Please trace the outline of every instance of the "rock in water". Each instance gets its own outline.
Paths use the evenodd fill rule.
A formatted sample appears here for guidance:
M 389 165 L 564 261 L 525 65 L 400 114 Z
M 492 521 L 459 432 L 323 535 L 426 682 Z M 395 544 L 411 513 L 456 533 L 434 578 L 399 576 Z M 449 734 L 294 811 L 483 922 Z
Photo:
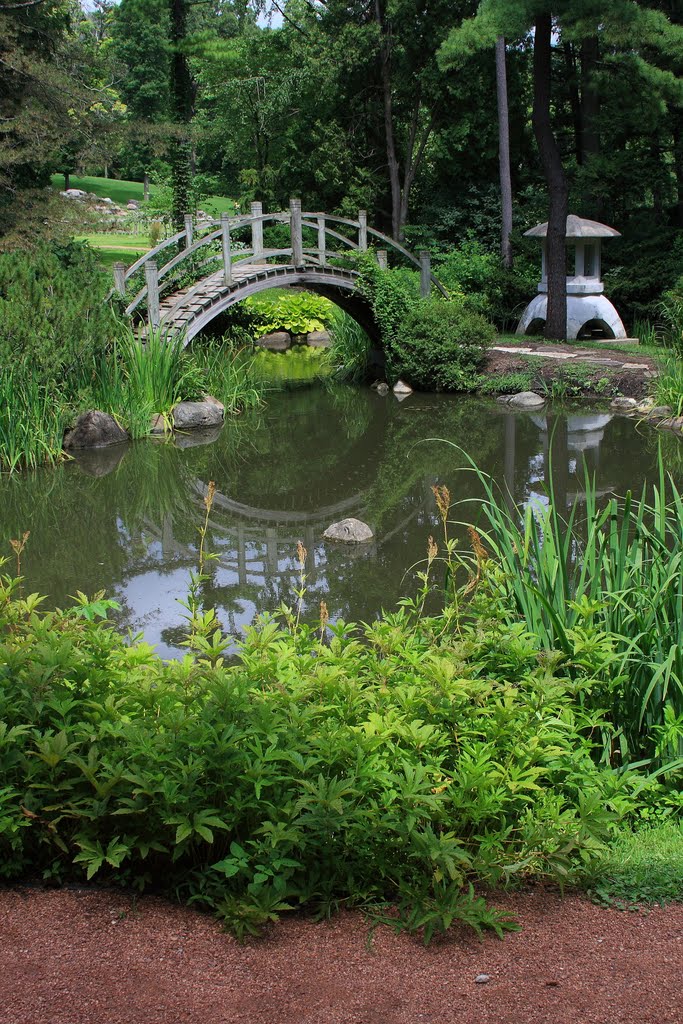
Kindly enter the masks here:
M 66 450 L 93 448 L 99 448 L 121 443 L 129 439 L 129 435 L 117 422 L 113 416 L 98 410 L 89 410 L 79 416 L 73 429 L 66 432 L 63 445 Z
M 514 408 L 523 409 L 535 409 L 543 406 L 547 403 L 544 398 L 533 392 L 528 391 L 515 394 L 509 400 L 508 405 Z
M 631 411 L 637 407 L 638 403 L 634 398 L 620 396 L 613 399 L 610 404 L 610 409 L 625 411 Z
M 223 422 L 223 409 L 220 403 L 208 401 L 202 402 L 180 402 L 173 408 L 173 425 L 176 430 L 186 430 L 216 426 Z
M 317 331 L 308 332 L 307 339 L 307 343 L 309 347 L 318 348 L 329 348 L 331 345 L 331 338 L 329 332 L 326 330 L 321 330 Z
M 393 388 L 393 393 L 397 395 L 408 395 L 413 393 L 413 389 L 408 384 L 401 380 L 398 380 Z
M 334 523 L 324 532 L 323 537 L 327 539 L 358 543 L 370 541 L 374 536 L 372 531 L 368 525 L 354 518 L 347 518 L 335 523 Z
M 382 396 L 382 397 L 386 396 L 389 392 L 389 387 L 386 382 L 382 382 L 377 385 L 376 391 L 378 395 Z

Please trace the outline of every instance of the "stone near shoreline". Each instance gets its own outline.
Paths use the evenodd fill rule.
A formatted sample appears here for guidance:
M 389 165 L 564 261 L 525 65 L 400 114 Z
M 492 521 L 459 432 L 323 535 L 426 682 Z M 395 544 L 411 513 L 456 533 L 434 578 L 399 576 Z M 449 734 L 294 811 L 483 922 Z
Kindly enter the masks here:
M 509 397 L 507 403 L 510 407 L 523 410 L 532 409 L 537 409 L 543 407 L 546 403 L 546 399 L 531 391 L 526 391 L 515 394 Z
M 630 397 L 620 396 L 613 399 L 610 404 L 610 408 L 617 411 L 631 411 L 636 409 L 638 405 L 638 401 Z
M 218 400 L 211 398 L 203 401 L 185 402 L 178 402 L 172 412 L 174 430 L 190 430 L 217 426 L 222 424 L 224 416 L 224 407 Z
M 353 518 L 347 518 L 330 525 L 323 535 L 324 539 L 356 543 L 362 543 L 372 540 L 374 535 L 371 529 L 368 525 L 357 519 Z
M 63 444 L 65 450 L 71 450 L 93 448 L 100 448 L 122 443 L 129 440 L 129 434 L 117 422 L 114 417 L 99 410 L 89 410 L 79 416 L 74 427 L 65 433 Z
M 291 347 L 292 341 L 290 334 L 286 331 L 276 331 L 262 336 L 256 340 L 256 346 L 269 351 L 278 352 L 282 352 L 286 351 Z

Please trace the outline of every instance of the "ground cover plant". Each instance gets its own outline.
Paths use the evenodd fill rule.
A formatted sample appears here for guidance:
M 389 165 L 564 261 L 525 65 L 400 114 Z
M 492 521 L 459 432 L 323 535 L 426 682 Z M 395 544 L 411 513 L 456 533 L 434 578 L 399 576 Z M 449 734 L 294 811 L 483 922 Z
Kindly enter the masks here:
M 589 861 L 617 819 L 633 806 L 636 775 L 596 764 L 593 736 L 608 723 L 583 699 L 603 678 L 602 652 L 563 664 L 542 658 L 538 641 L 520 625 L 469 624 L 457 614 L 455 602 L 436 618 L 420 614 L 420 599 L 368 626 L 328 626 L 323 605 L 318 628 L 301 624 L 296 608 L 283 610 L 279 621 L 265 616 L 248 632 L 235 665 L 223 664 L 224 642 L 211 611 L 201 607 L 201 576 L 188 601 L 191 657 L 166 665 L 142 642 L 129 644 L 104 622 L 109 603 L 99 595 L 63 611 L 42 612 L 37 595 L 22 595 L 20 579 L 6 576 L 0 586 L 0 759 L 3 775 L 0 845 L 2 874 L 8 880 L 29 876 L 58 881 L 85 877 L 144 889 L 160 888 L 214 910 L 237 935 L 253 933 L 288 909 L 303 906 L 325 915 L 340 905 L 362 906 L 396 926 L 430 936 L 456 920 L 501 931 L 512 924 L 488 904 L 480 888 L 530 876 L 565 878 L 573 863 Z
M 598 902 L 621 909 L 631 909 L 683 899 L 683 819 L 657 821 L 635 831 L 623 830 L 587 871 L 582 881 L 593 898 Z

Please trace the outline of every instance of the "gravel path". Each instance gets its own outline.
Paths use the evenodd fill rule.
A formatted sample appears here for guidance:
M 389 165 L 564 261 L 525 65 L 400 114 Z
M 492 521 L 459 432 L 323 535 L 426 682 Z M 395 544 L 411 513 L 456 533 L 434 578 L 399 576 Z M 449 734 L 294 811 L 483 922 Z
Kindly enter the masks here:
M 284 920 L 263 940 L 240 946 L 208 916 L 148 896 L 139 900 L 110 891 L 9 889 L 0 891 L 0 1024 L 337 1024 L 594 1024 L 683 1024 L 683 904 L 640 914 L 601 909 L 582 899 L 537 890 L 500 901 L 517 915 L 524 929 L 500 941 L 490 935 L 484 941 L 457 933 L 428 947 L 380 927 L 368 943 L 368 928 L 360 914 L 344 913 L 321 925 L 299 916 Z M 487 983 L 474 982 L 480 972 L 491 976 Z

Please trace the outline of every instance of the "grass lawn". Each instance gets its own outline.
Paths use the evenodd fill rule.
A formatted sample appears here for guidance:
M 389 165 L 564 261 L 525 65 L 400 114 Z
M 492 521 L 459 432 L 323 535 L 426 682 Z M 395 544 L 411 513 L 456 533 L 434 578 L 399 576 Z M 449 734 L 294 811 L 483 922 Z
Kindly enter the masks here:
M 103 267 L 111 268 L 115 262 L 123 262 L 126 266 L 130 266 L 142 255 L 150 249 L 149 241 L 146 235 L 140 234 L 91 233 L 75 236 L 76 241 L 87 241 L 98 253 L 99 261 Z
M 663 903 L 673 900 L 683 901 L 683 821 L 668 820 L 649 828 L 645 828 L 634 833 L 624 832 L 610 848 L 605 852 L 592 869 L 589 890 L 597 901 L 624 909 L 639 904 Z
M 93 193 L 101 197 L 109 197 L 117 204 L 124 205 L 131 200 L 142 201 L 144 192 L 143 183 L 109 178 L 88 176 L 80 177 L 74 175 L 70 176 L 70 187 Z M 201 208 L 213 215 L 217 215 L 223 212 L 234 213 L 234 203 L 232 199 L 221 196 L 209 196 L 202 201 Z M 56 174 L 51 177 L 52 186 L 60 190 L 64 190 L 64 175 Z M 154 195 L 156 191 L 155 185 L 150 185 L 150 195 Z

